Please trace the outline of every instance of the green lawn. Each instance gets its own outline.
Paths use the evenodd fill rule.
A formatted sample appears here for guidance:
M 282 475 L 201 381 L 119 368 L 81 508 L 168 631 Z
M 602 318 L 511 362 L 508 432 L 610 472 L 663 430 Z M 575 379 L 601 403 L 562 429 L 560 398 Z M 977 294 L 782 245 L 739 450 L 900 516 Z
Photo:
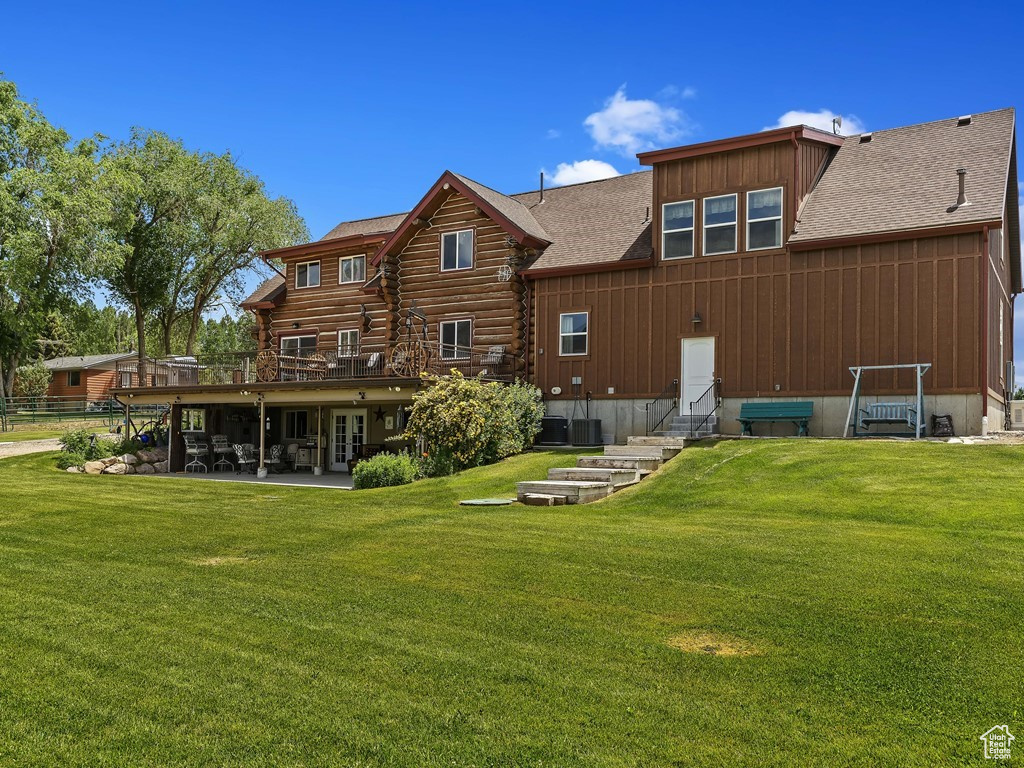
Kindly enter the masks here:
M 598 504 L 576 507 L 458 508 L 459 498 L 509 494 L 516 478 L 543 477 L 546 467 L 573 463 L 569 454 L 536 453 L 450 479 L 379 491 L 347 492 L 139 477 L 73 476 L 50 470 L 52 456 L 0 460 L 0 765 L 691 766 L 983 766 L 980 733 L 1005 722 L 1024 745 L 1024 485 L 1020 472 L 1024 449 L 1013 447 L 803 440 L 726 442 L 712 448 L 691 448 L 643 484 Z
M 4 432 L 0 432 L 0 443 L 9 442 L 17 442 L 57 438 L 62 434 L 63 430 L 42 430 L 33 428 L 31 429 L 17 430 Z

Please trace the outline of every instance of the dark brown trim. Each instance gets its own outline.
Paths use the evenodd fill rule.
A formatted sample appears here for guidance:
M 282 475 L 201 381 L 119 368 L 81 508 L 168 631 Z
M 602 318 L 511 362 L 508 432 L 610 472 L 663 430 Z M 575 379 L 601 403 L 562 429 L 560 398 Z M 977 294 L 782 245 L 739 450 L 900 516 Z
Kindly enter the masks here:
M 346 248 L 383 242 L 387 239 L 389 233 L 374 233 L 363 235 L 354 235 L 328 240 L 320 240 L 293 246 L 269 250 L 260 252 L 260 256 L 266 261 L 273 259 L 284 259 L 296 256 L 312 256 L 329 255 L 333 251 Z
M 397 385 L 404 386 L 411 383 L 418 385 L 423 381 L 418 378 L 389 377 L 376 379 L 339 379 L 328 382 L 322 381 L 254 382 L 242 384 L 228 384 L 206 385 L 191 387 L 169 387 L 111 388 L 111 392 L 119 396 L 138 395 L 185 395 L 194 396 L 198 394 L 211 393 L 249 391 L 254 395 L 263 392 L 289 390 L 321 390 L 328 391 L 342 389 L 382 389 L 389 386 Z
M 645 259 L 632 259 L 613 262 L 538 269 L 529 269 L 519 273 L 524 277 L 531 280 L 549 277 L 556 277 L 590 273 L 631 269 L 656 266 L 656 262 L 653 256 Z
M 982 243 L 979 267 L 983 266 L 979 273 L 981 287 L 980 292 L 980 355 L 980 393 L 982 397 L 982 418 L 986 417 L 988 412 L 988 403 L 987 392 L 989 388 L 988 354 L 990 341 L 989 336 L 989 297 L 993 267 L 988 251 L 989 228 L 986 224 L 982 231 Z
M 862 235 L 793 242 L 789 241 L 784 245 L 792 251 L 803 251 L 837 247 L 912 239 L 983 231 L 987 226 L 998 226 L 999 219 L 987 221 L 982 221 L 956 225 L 942 225 L 934 227 L 866 234 Z
M 657 163 L 681 159 L 714 153 L 746 148 L 779 142 L 800 139 L 836 146 L 842 145 L 844 137 L 829 133 L 805 126 L 794 126 L 756 133 L 677 147 L 651 151 L 637 154 L 640 165 L 653 165 Z

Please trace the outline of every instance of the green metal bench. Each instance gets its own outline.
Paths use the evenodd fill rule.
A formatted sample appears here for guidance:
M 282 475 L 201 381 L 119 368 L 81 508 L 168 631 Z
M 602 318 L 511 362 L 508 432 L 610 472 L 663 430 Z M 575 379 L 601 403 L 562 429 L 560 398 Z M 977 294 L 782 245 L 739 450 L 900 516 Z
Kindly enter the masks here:
M 741 405 L 740 413 L 738 420 L 742 426 L 742 434 L 752 436 L 752 427 L 755 422 L 791 422 L 797 427 L 799 436 L 808 436 L 808 424 L 813 412 L 813 402 L 807 401 L 797 401 L 795 402 L 748 402 Z

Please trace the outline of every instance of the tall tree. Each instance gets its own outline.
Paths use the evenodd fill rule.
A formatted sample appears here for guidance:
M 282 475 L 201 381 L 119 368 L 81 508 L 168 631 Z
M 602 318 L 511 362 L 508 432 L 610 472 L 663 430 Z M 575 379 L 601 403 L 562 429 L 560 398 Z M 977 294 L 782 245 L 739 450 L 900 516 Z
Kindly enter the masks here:
M 145 380 L 147 352 L 146 324 L 168 300 L 168 295 L 177 278 L 179 263 L 178 254 L 184 230 L 182 225 L 187 211 L 193 207 L 202 179 L 202 168 L 198 157 L 186 149 L 182 143 L 158 132 L 148 132 L 135 129 L 129 141 L 116 145 L 104 159 L 109 181 L 107 187 L 113 207 L 112 232 L 125 251 L 123 258 L 105 277 L 105 283 L 113 298 L 131 309 L 135 318 L 139 379 Z
M 102 192 L 101 169 L 97 162 L 98 140 L 94 138 L 73 143 L 66 132 L 50 124 L 36 106 L 21 100 L 13 82 L 0 79 L 0 395 L 12 396 L 16 370 L 22 361 L 38 353 L 37 341 L 45 329 L 48 313 L 54 306 L 83 292 L 88 282 L 120 257 L 120 249 L 108 238 L 105 226 L 112 212 L 109 200 Z

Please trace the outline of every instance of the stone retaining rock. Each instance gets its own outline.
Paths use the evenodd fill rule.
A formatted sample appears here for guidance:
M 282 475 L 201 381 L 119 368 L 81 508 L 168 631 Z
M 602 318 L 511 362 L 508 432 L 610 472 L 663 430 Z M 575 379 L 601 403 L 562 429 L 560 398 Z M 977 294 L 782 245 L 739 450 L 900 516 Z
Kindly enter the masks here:
M 102 472 L 102 474 L 121 475 L 128 474 L 128 465 L 119 462 L 108 465 Z
M 80 473 L 83 471 L 78 467 L 71 466 L 73 467 L 67 467 L 66 472 L 71 473 Z
M 160 473 L 165 473 L 169 471 L 169 463 L 166 459 L 152 465 L 155 472 Z
M 135 467 L 136 473 L 140 475 L 151 475 L 157 473 L 153 465 L 148 463 L 141 463 Z
M 106 468 L 118 463 L 121 463 L 119 457 L 112 456 L 105 458 L 99 460 Z
M 121 463 L 131 466 L 138 464 L 140 460 L 136 456 L 132 454 L 126 454 L 120 457 Z
M 84 467 L 84 471 L 86 474 L 97 475 L 102 473 L 106 465 L 101 461 L 90 461 L 85 463 Z

